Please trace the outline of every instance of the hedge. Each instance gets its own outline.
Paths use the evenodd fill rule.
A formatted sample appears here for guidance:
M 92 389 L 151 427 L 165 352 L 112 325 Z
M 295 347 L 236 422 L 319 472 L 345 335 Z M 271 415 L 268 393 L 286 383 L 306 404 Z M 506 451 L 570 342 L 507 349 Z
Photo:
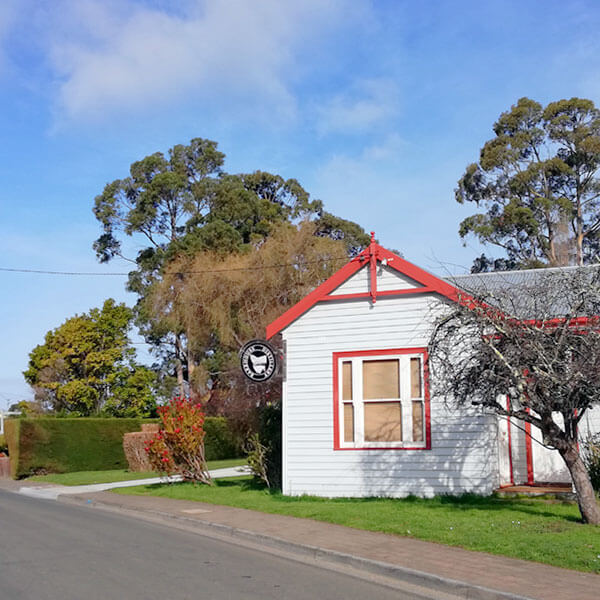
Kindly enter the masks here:
M 206 417 L 204 425 L 205 433 L 205 454 L 206 460 L 217 460 L 241 457 L 243 454 L 240 449 L 241 444 L 238 443 L 229 428 L 227 419 L 223 417 Z
M 5 420 L 5 432 L 9 450 L 12 477 L 18 479 L 42 472 L 53 473 L 118 469 L 128 468 L 123 449 L 123 434 L 141 430 L 141 424 L 145 422 L 157 422 L 141 419 L 113 418 L 20 418 Z M 205 444 L 207 459 L 212 460 L 235 457 L 239 455 L 238 449 L 228 428 L 226 419 L 209 417 L 205 421 L 206 437 Z

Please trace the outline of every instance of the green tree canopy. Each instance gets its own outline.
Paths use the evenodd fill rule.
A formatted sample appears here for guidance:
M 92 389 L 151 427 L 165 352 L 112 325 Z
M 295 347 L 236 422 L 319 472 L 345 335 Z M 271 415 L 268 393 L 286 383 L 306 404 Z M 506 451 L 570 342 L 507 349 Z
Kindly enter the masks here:
M 550 103 L 545 107 L 527 98 L 521 98 L 509 111 L 502 113 L 494 126 L 495 137 L 483 145 L 479 162 L 468 166 L 456 189 L 456 199 L 459 203 L 474 202 L 482 211 L 463 220 L 458 231 L 463 239 L 471 233 L 483 243 L 498 246 L 506 252 L 508 263 L 523 268 L 545 266 L 581 265 L 598 260 L 600 249 L 600 181 L 597 174 L 600 164 L 600 113 L 591 100 L 575 98 Z M 489 267 L 490 262 L 480 260 L 481 265 Z
M 196 138 L 188 146 L 178 145 L 170 149 L 167 156 L 155 153 L 131 165 L 129 177 L 109 183 L 95 200 L 94 213 L 102 226 L 102 233 L 93 245 L 100 261 L 105 262 L 117 257 L 123 257 L 123 242 L 129 236 L 142 244 L 137 256 L 130 258 L 137 266 L 129 274 L 128 289 L 137 294 L 136 323 L 147 341 L 151 343 L 167 371 L 175 371 L 181 389 L 195 367 L 193 349 L 188 346 L 188 331 L 161 311 L 157 313 L 151 300 L 154 288 L 161 283 L 167 265 L 181 257 L 194 258 L 198 253 L 211 252 L 222 258 L 249 252 L 268 237 L 282 224 L 295 224 L 308 220 L 315 224 L 313 235 L 342 241 L 348 254 L 354 254 L 368 244 L 369 238 L 360 226 L 325 212 L 321 200 L 312 200 L 297 180 L 262 171 L 244 174 L 229 174 L 223 171 L 224 154 L 217 150 L 217 142 Z
M 133 319 L 133 312 L 123 304 L 118 304 L 112 299 L 107 299 L 101 309 L 95 308 L 86 314 L 74 316 L 46 334 L 44 343 L 35 347 L 30 353 L 28 367 L 24 374 L 26 381 L 33 387 L 36 399 L 49 409 L 83 416 L 95 415 L 103 413 L 115 416 L 148 416 L 156 406 L 153 393 L 156 377 L 153 371 L 135 362 L 135 350 L 130 346 L 128 335 Z

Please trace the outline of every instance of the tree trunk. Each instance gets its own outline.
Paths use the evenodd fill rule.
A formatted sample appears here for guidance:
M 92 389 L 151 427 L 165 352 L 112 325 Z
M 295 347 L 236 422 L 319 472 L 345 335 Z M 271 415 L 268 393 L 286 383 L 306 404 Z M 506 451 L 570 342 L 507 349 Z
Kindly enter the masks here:
M 180 357 L 184 355 L 181 341 L 179 333 L 175 335 L 176 359 L 175 364 L 177 379 L 179 390 L 179 395 L 182 396 L 185 394 L 185 387 L 184 374 L 183 363 Z
M 578 450 L 576 442 L 569 442 L 567 449 L 559 451 L 570 472 L 577 495 L 577 499 L 580 511 L 584 522 L 596 525 L 600 525 L 600 508 L 596 500 L 596 496 L 590 480 L 588 472 L 582 460 Z

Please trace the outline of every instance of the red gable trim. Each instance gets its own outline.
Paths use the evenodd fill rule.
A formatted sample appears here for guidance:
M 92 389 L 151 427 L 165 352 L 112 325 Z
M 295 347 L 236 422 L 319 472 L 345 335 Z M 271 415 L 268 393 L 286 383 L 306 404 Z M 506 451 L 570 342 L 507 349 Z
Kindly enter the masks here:
M 375 301 L 377 293 L 375 288 L 356 297 L 352 294 L 335 296 L 328 295 L 346 281 L 365 265 L 370 264 L 373 277 L 377 262 L 386 260 L 387 266 L 423 286 L 409 291 L 404 290 L 379 292 L 381 296 L 385 295 L 429 293 L 435 292 L 455 302 L 459 301 L 461 294 L 457 288 L 387 250 L 373 241 L 370 245 L 358 255 L 304 298 L 267 326 L 266 331 L 266 338 L 270 339 L 290 324 L 320 301 L 345 300 L 356 298 L 370 298 Z
M 266 337 L 269 339 L 278 333 L 305 312 L 358 271 L 364 264 L 360 259 L 362 253 L 339 270 L 304 298 L 266 327 Z

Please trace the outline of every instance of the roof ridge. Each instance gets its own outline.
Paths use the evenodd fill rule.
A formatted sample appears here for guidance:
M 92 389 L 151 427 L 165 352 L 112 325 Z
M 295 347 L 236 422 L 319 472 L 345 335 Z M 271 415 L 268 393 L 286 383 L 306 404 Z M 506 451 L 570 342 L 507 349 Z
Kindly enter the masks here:
M 482 272 L 474 273 L 464 273 L 462 274 L 445 276 L 444 279 L 462 278 L 479 277 L 505 275 L 509 275 L 517 273 L 521 274 L 532 273 L 539 273 L 558 272 L 570 270 L 600 268 L 600 263 L 595 263 L 595 264 L 579 266 L 577 265 L 571 265 L 556 267 L 546 267 L 531 269 L 517 269 L 501 271 Z

